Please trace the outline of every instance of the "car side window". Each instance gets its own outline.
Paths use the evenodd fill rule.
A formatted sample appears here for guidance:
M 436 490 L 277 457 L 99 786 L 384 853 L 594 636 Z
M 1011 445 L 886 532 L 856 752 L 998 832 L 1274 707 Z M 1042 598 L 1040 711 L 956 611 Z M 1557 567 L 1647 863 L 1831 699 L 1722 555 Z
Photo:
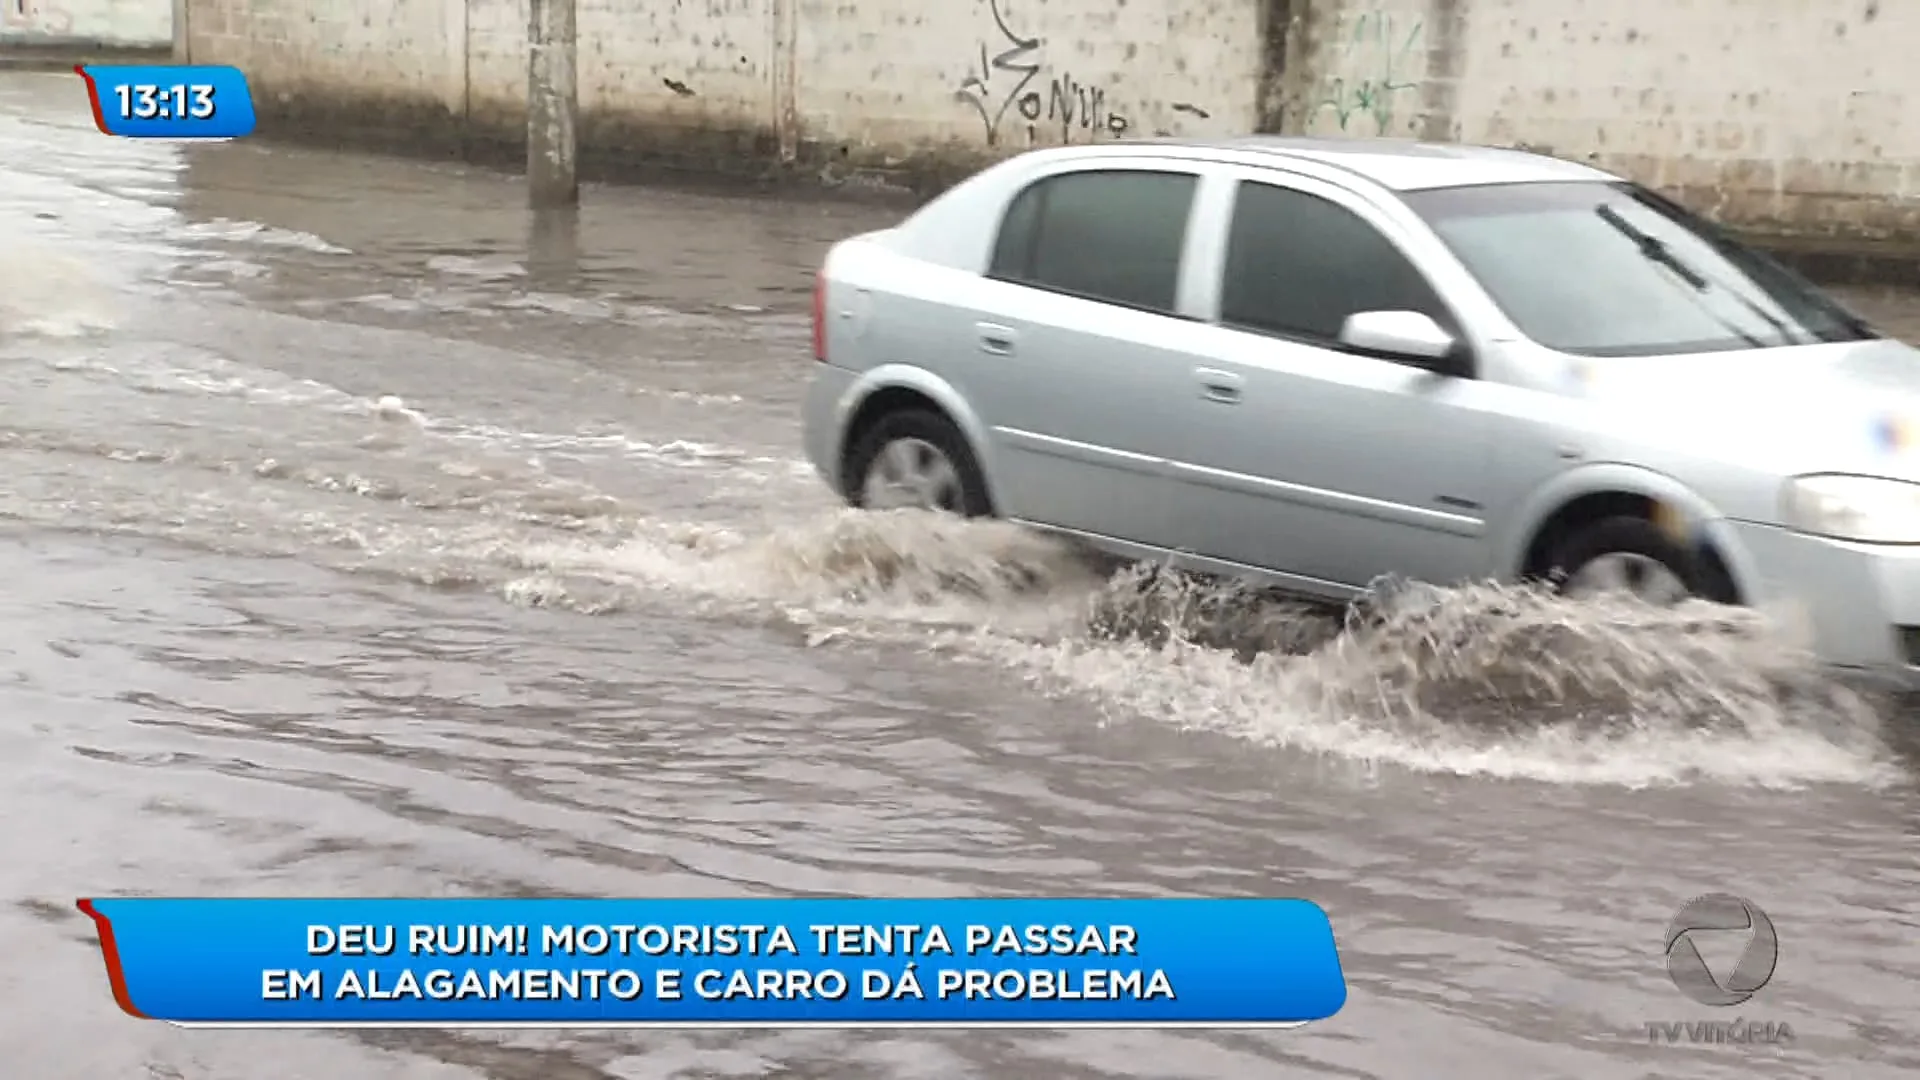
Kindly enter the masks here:
M 1181 257 L 1198 178 L 1193 174 L 1139 170 L 1071 172 L 1045 178 L 1024 189 L 1008 207 L 995 246 L 988 276 L 1109 303 L 1170 314 L 1175 311 Z
M 1243 180 L 1237 189 L 1222 283 L 1221 322 L 1239 327 L 1309 340 L 1335 341 L 1347 316 L 1362 311 L 1411 310 L 1427 314 L 1446 326 L 1453 321 L 1426 278 L 1378 229 L 1357 214 L 1325 198 L 1265 183 Z

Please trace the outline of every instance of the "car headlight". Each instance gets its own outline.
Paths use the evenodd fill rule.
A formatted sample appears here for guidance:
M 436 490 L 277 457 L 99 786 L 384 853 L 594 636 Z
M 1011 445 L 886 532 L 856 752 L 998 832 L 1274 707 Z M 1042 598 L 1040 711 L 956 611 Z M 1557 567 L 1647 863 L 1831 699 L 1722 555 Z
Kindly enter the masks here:
M 1882 478 L 1837 474 L 1818 474 L 1792 478 L 1783 492 L 1783 517 L 1790 528 L 1831 538 L 1877 544 L 1920 544 L 1920 484 Z

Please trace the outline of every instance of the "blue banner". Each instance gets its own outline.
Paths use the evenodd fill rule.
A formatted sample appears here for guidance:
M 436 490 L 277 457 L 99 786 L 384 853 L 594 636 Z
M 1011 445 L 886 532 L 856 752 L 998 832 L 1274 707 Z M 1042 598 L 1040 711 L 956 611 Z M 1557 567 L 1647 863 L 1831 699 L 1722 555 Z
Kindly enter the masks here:
M 1343 1006 L 1346 990 L 1329 921 L 1321 907 L 1303 900 L 827 899 L 667 900 L 129 899 L 79 900 L 97 927 L 112 991 L 121 1008 L 134 1016 L 200 1025 L 481 1026 L 1061 1026 L 1072 1025 L 1257 1027 L 1329 1018 Z
M 253 133 L 257 116 L 246 76 L 236 68 L 224 65 L 88 65 L 75 67 L 87 87 L 96 124 L 103 133 L 132 138 L 189 139 L 232 139 Z

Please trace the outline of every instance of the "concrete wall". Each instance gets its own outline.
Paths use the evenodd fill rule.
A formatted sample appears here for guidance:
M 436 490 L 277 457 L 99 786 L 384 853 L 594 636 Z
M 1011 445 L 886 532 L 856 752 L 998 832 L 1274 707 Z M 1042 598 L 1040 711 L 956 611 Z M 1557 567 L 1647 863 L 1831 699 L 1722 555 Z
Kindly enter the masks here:
M 838 181 L 883 176 L 944 179 L 985 159 L 1030 146 L 1132 135 L 1237 133 L 1268 130 L 1405 135 L 1533 147 L 1618 169 L 1754 230 L 1853 239 L 1920 236 L 1920 111 L 1904 107 L 1920 76 L 1899 54 L 1920 36 L 1920 4 L 1878 0 L 943 0 L 579 0 L 582 165 L 590 172 L 648 164 L 753 173 L 777 169 Z M 191 61 L 241 64 L 262 96 L 264 130 L 318 139 L 352 131 L 417 145 L 514 154 L 524 133 L 527 0 L 178 0 L 186 9 L 180 39 Z
M 1904 62 L 1920 32 L 1920 4 L 1879 0 L 1317 0 L 1300 8 L 1313 92 L 1307 99 L 1309 131 L 1407 135 L 1526 147 L 1610 168 L 1675 194 L 1690 205 L 1756 231 L 1812 237 L 1920 240 L 1920 70 Z
M 0 45 L 71 45 L 159 48 L 172 42 L 173 0 L 0 0 Z
M 751 173 L 793 164 L 832 181 L 964 169 L 1008 148 L 1128 134 L 1247 129 L 1254 123 L 1262 47 L 1257 0 L 1100 0 L 1095 11 L 1077 0 L 954 0 L 941 4 L 888 0 L 578 0 L 582 160 L 588 168 L 652 163 Z M 261 98 L 263 129 L 323 140 L 339 135 L 391 143 L 459 145 L 470 152 L 513 153 L 523 135 L 526 70 L 527 0 L 187 0 L 176 48 L 184 60 L 241 65 Z

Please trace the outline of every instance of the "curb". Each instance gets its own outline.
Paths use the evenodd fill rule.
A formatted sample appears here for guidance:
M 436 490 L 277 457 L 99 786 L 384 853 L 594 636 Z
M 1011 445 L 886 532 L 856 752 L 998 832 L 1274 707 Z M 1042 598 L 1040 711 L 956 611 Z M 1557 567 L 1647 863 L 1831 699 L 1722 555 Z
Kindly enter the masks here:
M 8 42 L 0 45 L 0 71 L 69 72 L 78 64 L 172 64 L 171 46 L 154 48 L 104 45 L 99 43 L 49 45 Z

